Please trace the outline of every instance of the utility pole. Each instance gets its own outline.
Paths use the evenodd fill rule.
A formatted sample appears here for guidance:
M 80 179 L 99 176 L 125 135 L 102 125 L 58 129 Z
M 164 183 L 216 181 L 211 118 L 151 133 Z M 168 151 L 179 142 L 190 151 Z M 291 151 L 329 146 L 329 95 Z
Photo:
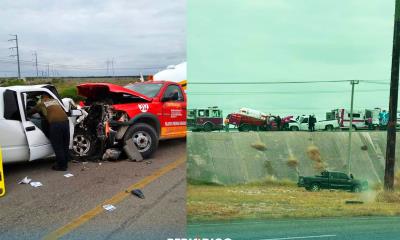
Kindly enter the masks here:
M 10 57 L 15 57 L 15 56 L 17 57 L 18 73 L 18 79 L 21 79 L 20 64 L 19 54 L 18 37 L 15 33 L 15 35 L 11 34 L 9 35 L 14 36 L 14 38 L 7 40 L 10 41 L 15 41 L 15 47 L 11 47 L 8 49 L 16 49 L 16 55 L 10 55 Z
M 37 52 L 36 51 L 34 52 L 35 60 L 36 73 L 36 77 L 38 77 L 39 76 L 38 71 L 38 65 Z
M 393 42 L 392 56 L 391 77 L 390 89 L 389 106 L 389 121 L 387 127 L 387 134 L 386 157 L 385 171 L 384 182 L 384 188 L 388 191 L 392 191 L 394 186 L 394 173 L 395 161 L 396 139 L 397 108 L 398 102 L 398 95 L 399 73 L 400 42 L 400 0 L 396 0 L 395 7 L 394 27 Z
M 112 72 L 112 73 L 113 78 L 115 74 L 114 67 L 114 60 L 113 58 L 111 62 Z
M 349 131 L 348 155 L 348 164 L 347 162 L 348 169 L 348 173 L 350 176 L 351 172 L 351 154 L 352 136 L 353 124 L 352 126 L 353 120 L 353 112 L 354 94 L 354 90 L 355 84 L 359 84 L 359 80 L 351 80 L 350 82 L 351 86 L 352 84 L 351 97 L 350 116 Z
M 107 72 L 106 76 L 110 75 L 109 74 L 109 70 L 110 62 L 107 58 L 106 65 L 107 63 Z

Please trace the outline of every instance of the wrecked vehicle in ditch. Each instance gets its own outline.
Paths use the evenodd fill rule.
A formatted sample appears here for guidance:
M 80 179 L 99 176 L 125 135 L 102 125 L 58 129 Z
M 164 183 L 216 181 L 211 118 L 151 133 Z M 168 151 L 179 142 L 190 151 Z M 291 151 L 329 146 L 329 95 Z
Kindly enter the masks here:
M 74 158 L 97 158 L 101 157 L 105 150 L 112 148 L 121 149 L 128 144 L 128 141 L 132 140 L 139 153 L 145 158 L 150 157 L 157 149 L 159 140 L 186 137 L 186 96 L 181 86 L 177 83 L 165 81 L 151 81 L 147 82 L 140 82 L 128 85 L 124 87 L 108 83 L 88 83 L 77 85 L 78 94 L 86 99 L 80 105 L 87 113 L 86 118 L 76 125 L 73 139 L 72 154 Z

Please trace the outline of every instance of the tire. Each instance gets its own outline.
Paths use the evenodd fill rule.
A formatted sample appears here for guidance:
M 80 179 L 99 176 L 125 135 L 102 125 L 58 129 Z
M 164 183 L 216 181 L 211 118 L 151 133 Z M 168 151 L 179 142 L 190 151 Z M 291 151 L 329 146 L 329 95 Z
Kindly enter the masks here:
M 158 140 L 159 140 L 156 132 L 153 127 L 145 123 L 138 123 L 129 127 L 127 131 L 124 136 L 123 140 L 124 144 L 128 141 L 128 140 L 133 138 L 133 140 L 136 146 L 141 154 L 143 158 L 149 158 L 155 152 L 158 147 Z
M 211 132 L 213 129 L 213 125 L 210 123 L 208 122 L 204 124 L 203 128 L 205 132 Z
M 308 191 L 311 191 L 311 188 L 310 187 L 306 187 L 304 188 Z
M 299 128 L 296 126 L 291 126 L 290 129 L 292 131 L 299 131 Z
M 317 192 L 321 189 L 320 188 L 318 184 L 312 184 L 310 188 L 311 191 L 313 192 Z
M 354 186 L 352 190 L 352 192 L 357 193 L 361 192 L 361 187 L 359 186 Z
M 333 131 L 333 129 L 334 129 L 332 125 L 327 125 L 325 128 L 326 131 Z
M 93 157 L 96 153 L 100 152 L 99 149 L 101 144 L 100 143 L 96 136 L 92 136 L 86 131 L 79 129 L 74 134 L 73 140 L 72 149 L 70 149 L 70 155 L 72 159 L 87 159 Z
M 247 132 L 251 130 L 251 129 L 250 125 L 246 124 L 243 124 L 239 126 L 239 131 Z

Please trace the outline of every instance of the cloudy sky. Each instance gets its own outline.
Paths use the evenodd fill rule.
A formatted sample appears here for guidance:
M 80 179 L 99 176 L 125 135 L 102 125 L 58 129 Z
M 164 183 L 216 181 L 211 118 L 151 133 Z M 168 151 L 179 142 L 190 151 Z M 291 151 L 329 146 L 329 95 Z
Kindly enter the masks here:
M 250 1 L 232 0 L 188 1 L 188 56 L 189 102 L 191 107 L 219 106 L 227 113 L 235 111 L 242 107 L 248 107 L 261 110 L 267 113 L 286 115 L 309 114 L 314 113 L 322 119 L 330 109 L 350 106 L 350 86 L 349 82 L 312 84 L 297 84 L 197 85 L 196 82 L 272 82 L 295 81 L 324 81 L 354 79 L 371 80 L 371 82 L 362 82 L 356 86 L 355 107 L 360 108 L 387 107 L 393 31 L 394 0 L 340 0 L 332 1 L 310 0 L 254 0 Z
M 16 76 L 15 59 L 8 56 L 16 53 L 9 49 L 14 43 L 7 40 L 13 37 L 8 34 L 18 34 L 22 63 L 21 70 L 24 76 L 36 75 L 35 68 L 32 62 L 34 60 L 33 53 L 37 52 L 39 64 L 39 71 L 47 72 L 48 63 L 50 74 L 59 75 L 107 75 L 107 60 L 110 75 L 113 61 L 115 75 L 129 75 L 142 73 L 154 73 L 168 65 L 180 63 L 186 59 L 186 0 L 167 1 L 161 0 L 148 1 L 144 0 L 61 0 L 57 1 L 49 0 L 2 0 L 0 11 L 0 76 Z

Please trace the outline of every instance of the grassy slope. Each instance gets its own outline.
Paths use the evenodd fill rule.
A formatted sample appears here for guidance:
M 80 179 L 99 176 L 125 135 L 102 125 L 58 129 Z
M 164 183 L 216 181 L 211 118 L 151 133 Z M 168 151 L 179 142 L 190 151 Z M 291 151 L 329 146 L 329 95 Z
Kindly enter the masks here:
M 188 185 L 188 192 L 187 201 L 188 219 L 190 222 L 201 221 L 252 219 L 291 218 L 329 217 L 340 216 L 359 216 L 382 215 L 400 215 L 400 192 L 391 195 L 391 201 L 382 200 L 376 201 L 378 195 L 374 192 L 367 192 L 358 194 L 340 191 L 330 191 L 326 190 L 314 193 L 308 192 L 303 189 L 290 184 L 268 184 L 261 185 L 234 186 L 226 187 L 222 186 Z M 346 200 L 364 200 L 365 204 L 350 205 L 345 203 Z

